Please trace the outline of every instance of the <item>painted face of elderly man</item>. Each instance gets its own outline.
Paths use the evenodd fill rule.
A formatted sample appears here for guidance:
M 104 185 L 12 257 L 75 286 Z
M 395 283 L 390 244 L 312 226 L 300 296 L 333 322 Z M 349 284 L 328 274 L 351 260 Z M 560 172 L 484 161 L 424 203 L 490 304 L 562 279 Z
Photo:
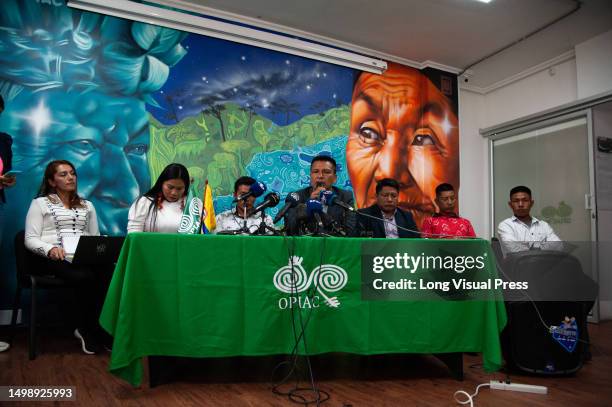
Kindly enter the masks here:
M 418 70 L 391 63 L 387 71 L 382 75 L 362 73 L 354 86 L 350 130 L 346 151 L 347 164 L 358 207 L 363 208 L 376 203 L 376 182 L 386 178 L 396 179 L 400 184 L 399 207 L 411 212 L 419 228 L 423 219 L 435 212 L 435 186 L 445 182 L 457 186 L 459 170 L 458 131 L 458 120 L 451 103 L 429 79 Z

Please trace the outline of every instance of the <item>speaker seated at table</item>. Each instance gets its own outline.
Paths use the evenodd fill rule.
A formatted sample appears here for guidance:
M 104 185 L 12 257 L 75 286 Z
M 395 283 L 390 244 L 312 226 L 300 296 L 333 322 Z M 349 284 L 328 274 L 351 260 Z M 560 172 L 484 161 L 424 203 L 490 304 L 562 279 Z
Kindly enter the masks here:
M 512 291 L 508 290 L 504 292 L 508 316 L 508 323 L 502 335 L 502 344 L 506 361 L 510 367 L 530 373 L 546 375 L 561 375 L 574 373 L 581 368 L 589 339 L 587 327 L 587 316 L 597 294 L 597 284 L 583 273 L 581 265 L 576 257 L 566 253 L 555 251 L 524 251 L 507 256 L 501 263 L 503 279 L 519 282 L 528 282 L 529 288 L 523 291 Z

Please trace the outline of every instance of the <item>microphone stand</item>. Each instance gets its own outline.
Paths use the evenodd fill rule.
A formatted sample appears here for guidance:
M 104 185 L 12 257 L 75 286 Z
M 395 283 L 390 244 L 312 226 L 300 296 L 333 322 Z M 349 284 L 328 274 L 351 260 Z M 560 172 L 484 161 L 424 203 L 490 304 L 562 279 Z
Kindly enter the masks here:
M 329 223 L 331 227 L 332 231 L 336 236 L 345 237 L 347 236 L 347 234 L 343 227 L 340 225 L 338 223 L 335 219 L 331 218 L 331 219 Z
M 241 229 L 240 228 L 241 233 L 245 233 L 250 235 L 251 233 L 248 227 L 247 226 L 247 210 L 246 205 L 243 205 L 243 225 Z
M 247 225 L 247 210 L 246 206 L 244 206 L 243 211 L 243 225 L 239 229 L 233 230 L 229 230 L 217 233 L 217 234 L 224 235 L 233 235 L 246 234 L 250 235 L 252 234 L 248 228 Z M 238 207 L 237 209 L 236 207 L 236 213 L 237 211 Z
M 319 213 L 315 212 L 313 218 L 315 227 L 314 226 L 314 231 L 309 233 L 306 233 L 302 236 L 324 237 L 332 237 L 332 235 L 325 233 L 322 231 L 323 227 L 323 223 Z M 304 228 L 308 231 L 310 231 L 308 223 L 314 223 L 312 222 L 304 222 Z
M 276 236 L 280 236 L 281 235 L 279 231 L 269 226 L 265 223 L 265 212 L 263 209 L 261 212 L 261 219 L 258 227 L 255 231 L 250 234 L 253 235 L 267 235 L 267 231 L 272 232 L 272 235 Z

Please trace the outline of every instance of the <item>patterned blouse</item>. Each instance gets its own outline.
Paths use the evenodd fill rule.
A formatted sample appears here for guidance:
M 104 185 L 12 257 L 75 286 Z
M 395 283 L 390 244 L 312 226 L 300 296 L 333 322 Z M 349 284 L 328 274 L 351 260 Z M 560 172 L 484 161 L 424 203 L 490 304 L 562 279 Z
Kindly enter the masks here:
M 84 235 L 99 235 L 98 223 L 95 209 L 90 201 L 82 200 L 82 207 L 70 209 L 65 207 L 56 194 L 34 199 L 31 204 L 26 219 L 25 244 L 28 249 L 42 256 L 46 256 L 53 247 L 62 247 L 62 238 L 67 236 Z

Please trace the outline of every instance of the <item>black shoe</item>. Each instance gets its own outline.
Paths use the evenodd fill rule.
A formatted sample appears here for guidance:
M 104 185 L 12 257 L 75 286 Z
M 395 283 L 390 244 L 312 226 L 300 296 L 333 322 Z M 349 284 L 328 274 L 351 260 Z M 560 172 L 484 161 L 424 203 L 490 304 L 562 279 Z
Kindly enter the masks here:
M 82 351 L 86 354 L 91 355 L 95 354 L 100 350 L 95 340 L 88 334 L 86 330 L 80 330 L 77 328 L 74 332 L 75 337 L 80 340 Z

